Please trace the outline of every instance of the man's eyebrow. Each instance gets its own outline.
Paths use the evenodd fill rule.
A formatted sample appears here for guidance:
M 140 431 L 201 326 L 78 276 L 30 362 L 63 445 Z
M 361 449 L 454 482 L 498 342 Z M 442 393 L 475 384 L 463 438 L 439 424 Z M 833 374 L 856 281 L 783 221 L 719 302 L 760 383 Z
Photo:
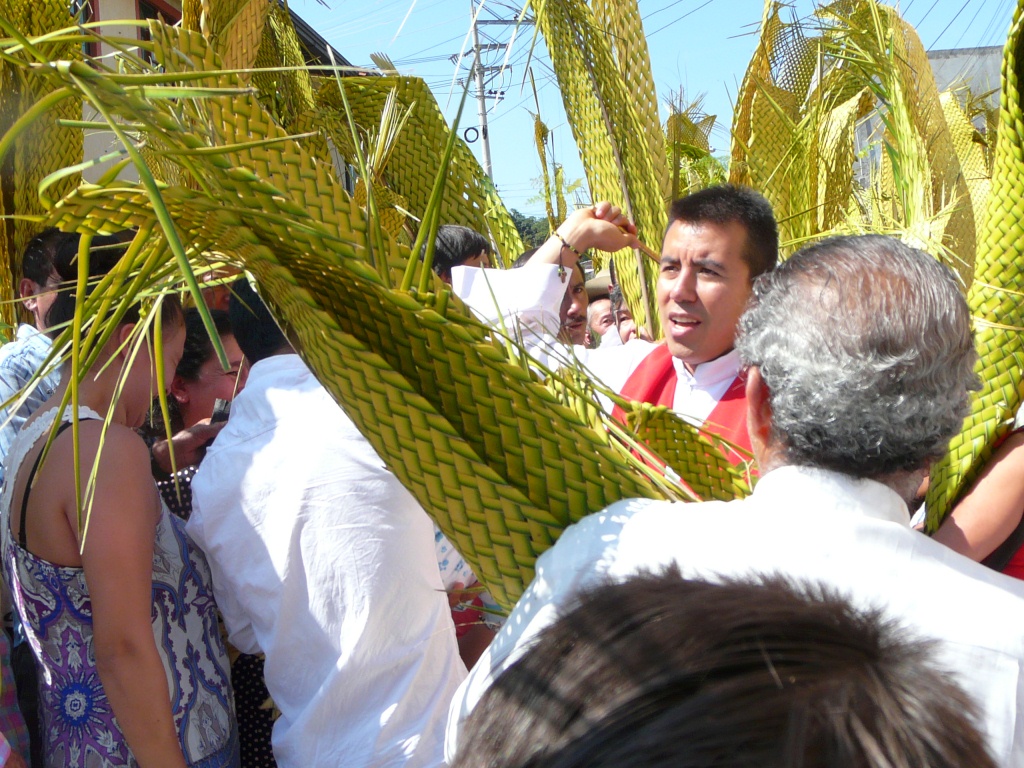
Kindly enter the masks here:
M 723 273 L 727 270 L 725 264 L 712 258 L 705 257 L 703 258 L 696 259 L 692 262 L 696 267 L 705 268 L 710 268 Z

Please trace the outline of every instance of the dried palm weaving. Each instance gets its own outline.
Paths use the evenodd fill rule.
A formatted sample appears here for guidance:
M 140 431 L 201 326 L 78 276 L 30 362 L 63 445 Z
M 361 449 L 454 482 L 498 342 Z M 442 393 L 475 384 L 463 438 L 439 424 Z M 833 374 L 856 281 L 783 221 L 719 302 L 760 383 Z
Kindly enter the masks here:
M 960 434 L 953 440 L 946 458 L 933 467 L 928 499 L 928 529 L 936 528 L 960 492 L 975 478 L 999 440 L 1008 432 L 1024 393 L 1021 368 L 1024 363 L 1024 346 L 1021 335 L 1024 330 L 1024 269 L 1024 202 L 1021 195 L 1024 184 L 1024 136 L 1022 130 L 1021 76 L 1024 69 L 1024 3 L 1018 3 L 1004 51 L 998 132 L 991 183 L 968 299 L 974 317 L 979 360 L 976 368 L 983 386 L 973 399 L 971 411 Z
M 194 265 L 212 248 L 253 272 L 277 316 L 302 343 L 302 355 L 395 472 L 446 532 L 500 603 L 512 604 L 531 575 L 534 560 L 570 522 L 619 498 L 672 496 L 673 486 L 653 481 L 607 434 L 576 394 L 582 387 L 570 371 L 546 388 L 530 373 L 516 346 L 473 320 L 463 306 L 426 275 L 427 292 L 396 290 L 409 263 L 408 249 L 347 196 L 325 151 L 325 135 L 342 144 L 337 80 L 310 81 L 313 111 L 286 106 L 307 103 L 303 78 L 289 80 L 300 96 L 274 102 L 256 77 L 227 73 L 218 51 L 252 51 L 253 45 L 232 43 L 223 31 L 215 47 L 200 34 L 150 23 L 153 55 L 167 75 L 155 74 L 138 61 L 123 73 L 98 71 L 81 64 L 41 67 L 36 74 L 48 93 L 64 88 L 132 128 L 125 145 L 146 139 L 139 155 L 158 177 L 152 184 L 107 180 L 64 193 L 47 220 L 84 231 L 136 226 L 154 236 L 134 251 L 139 256 L 136 291 L 155 283 L 171 283 L 182 266 L 168 257 L 176 235 Z M 703 498 L 731 498 L 749 491 L 746 480 L 713 452 L 707 442 L 664 410 L 636 404 L 628 412 L 639 434 Z M 801 148 L 801 157 L 825 158 L 837 170 L 838 182 L 827 173 L 807 182 L 793 199 L 825 201 L 800 226 L 821 235 L 836 211 L 849 211 L 852 192 L 843 203 L 851 128 L 864 109 L 864 89 L 847 87 L 814 122 L 816 135 L 843 139 Z M 641 219 L 658 240 L 662 226 L 651 224 L 664 204 L 650 136 L 612 153 L 595 129 L 588 140 L 596 153 L 587 177 L 646 210 Z M 429 153 L 406 165 L 398 151 L 367 193 L 382 185 L 415 205 L 432 205 L 427 191 L 444 165 L 436 128 Z M 343 86 L 365 129 L 376 124 L 390 81 L 420 107 L 423 85 L 408 79 L 378 78 Z M 602 111 L 611 104 L 622 118 L 642 127 L 650 110 L 629 106 L 621 77 L 606 93 L 585 95 L 587 83 L 565 84 L 599 127 L 613 128 Z M 766 97 L 758 110 L 753 95 L 743 153 L 748 167 L 770 167 L 757 156 L 762 117 L 771 116 L 780 99 Z M 455 188 L 481 190 L 469 216 L 491 217 L 487 186 L 475 187 L 469 163 Z M 4 43 L 4 66 L 26 70 L 36 51 Z M 596 34 L 548 18 L 553 30 L 576 34 L 599 50 Z M 591 55 L 614 74 L 622 50 Z M 441 117 L 431 101 L 420 119 L 425 126 L 438 125 Z M 992 185 L 1012 185 L 1021 176 L 1009 167 Z M 977 165 L 977 157 L 953 140 L 956 156 Z M 163 206 L 174 226 L 160 236 Z M 248 22 L 236 28 L 252 39 L 258 26 Z M 285 33 L 265 23 L 260 39 Z M 329 129 L 303 136 L 322 119 Z M 503 224 L 487 223 L 496 241 Z M 186 13 L 202 28 L 203 13 Z M 64 167 L 51 158 L 48 170 Z M 57 185 L 43 191 L 56 198 Z
M 417 294 L 394 289 L 407 265 L 408 249 L 373 228 L 335 179 L 332 167 L 315 159 L 275 123 L 238 76 L 223 73 L 222 63 L 202 35 L 151 23 L 152 51 L 167 75 L 104 73 L 81 64 L 45 70 L 52 85 L 79 92 L 112 118 L 128 119 L 146 139 L 149 153 L 176 164 L 189 183 L 159 185 L 159 196 L 143 185 L 110 180 L 102 185 L 84 185 L 64 198 L 51 213 L 54 223 L 84 231 L 134 226 L 157 233 L 159 207 L 164 204 L 186 251 L 196 257 L 214 247 L 251 271 L 278 317 L 300 342 L 303 356 L 397 475 L 440 524 L 498 601 L 510 606 L 531 576 L 533 560 L 572 521 L 619 498 L 672 496 L 672 489 L 649 480 L 626 451 L 613 446 L 604 430 L 593 429 L 527 370 L 512 348 L 498 340 L 445 291 Z M 697 466 L 691 481 L 706 492 L 733 495 L 722 488 L 741 482 L 728 470 L 710 473 Z M 675 426 L 698 453 L 698 436 L 664 417 L 651 432 L 667 437 Z M 164 99 L 159 81 L 166 82 L 180 75 Z M 166 246 L 148 243 L 147 259 Z M 198 80 L 189 76 L 204 70 L 215 74 Z M 184 97 L 187 88 L 195 89 L 196 98 Z

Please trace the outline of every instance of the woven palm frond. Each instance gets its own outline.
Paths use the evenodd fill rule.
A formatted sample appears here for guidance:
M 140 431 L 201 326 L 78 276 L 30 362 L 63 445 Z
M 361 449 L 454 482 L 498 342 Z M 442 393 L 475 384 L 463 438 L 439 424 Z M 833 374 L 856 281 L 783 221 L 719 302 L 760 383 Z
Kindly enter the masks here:
M 356 124 L 363 127 L 379 124 L 384 104 L 393 91 L 400 107 L 412 110 L 405 129 L 396 137 L 393 151 L 402 161 L 388 165 L 383 175 L 390 189 L 405 200 L 413 217 L 423 218 L 449 135 L 449 129 L 431 92 L 421 78 L 386 76 L 377 77 L 343 78 L 340 82 L 345 90 Z M 522 241 L 508 212 L 489 179 L 466 144 L 460 139 L 456 139 L 455 153 L 448 170 L 440 217 L 442 223 L 465 225 L 491 238 L 501 258 L 510 263 L 523 251 Z M 317 93 L 317 114 L 340 150 L 350 159 L 352 150 L 337 80 L 323 82 Z
M 0 216 L 34 217 L 44 213 L 37 191 L 39 182 L 50 173 L 82 161 L 82 131 L 62 127 L 57 121 L 82 118 L 81 101 L 72 96 L 57 102 L 35 121 L 32 131 L 23 134 L 0 160 Z M 16 287 L 21 270 L 21 257 L 29 241 L 42 227 L 36 220 L 21 218 L 6 218 L 0 221 L 0 320 L 11 325 L 17 322 Z M 0 135 L 4 134 L 31 107 L 56 91 L 51 81 L 30 69 L 0 59 Z M 8 20 L 11 28 L 0 33 L 8 36 L 12 30 L 31 38 L 65 28 L 73 21 L 67 4 L 56 0 L 0 0 L 0 15 Z M 81 49 L 73 42 L 65 40 L 40 44 L 38 51 L 44 59 L 75 59 Z M 53 187 L 53 194 L 59 196 L 78 184 L 78 174 L 72 174 Z M 15 55 L 27 63 L 32 57 L 23 50 Z
M 552 233 L 563 219 L 557 218 L 555 208 L 551 176 L 548 167 L 546 146 L 550 132 L 547 126 L 543 121 L 539 113 L 534 114 L 534 139 L 541 167 L 542 192 L 544 200 L 549 227 Z
M 277 6 L 277 0 L 184 0 L 182 4 L 182 24 L 184 28 L 202 33 L 221 57 L 225 67 L 232 70 L 249 69 L 253 67 L 264 39 L 264 27 L 272 5 Z
M 885 231 L 931 251 L 959 271 L 965 286 L 971 281 L 975 234 L 972 200 L 926 55 L 914 30 L 889 6 L 870 0 L 846 0 L 817 9 L 817 29 L 809 29 L 804 22 L 780 20 L 781 3 L 767 3 L 758 46 L 745 77 L 734 119 L 731 180 L 759 188 L 774 205 L 786 251 L 825 235 L 846 231 Z M 875 176 L 872 184 L 860 189 L 854 175 L 855 161 L 863 151 Z M 872 134 L 866 146 L 858 143 L 857 126 Z
M 927 55 L 914 29 L 900 17 L 895 8 L 869 0 L 853 3 L 839 2 L 820 9 L 827 52 L 841 60 L 854 86 L 867 89 L 879 101 L 878 119 L 881 125 L 883 193 L 890 202 L 890 218 L 903 227 L 903 239 L 919 247 L 941 244 L 934 253 L 958 272 L 965 286 L 971 283 L 976 236 L 970 198 Z
M 670 176 L 670 197 L 674 199 L 727 180 L 727 173 L 723 164 L 712 155 L 710 135 L 717 117 L 703 113 L 702 96 L 687 105 L 682 91 L 671 95 L 668 101 L 669 115 L 664 127 L 665 148 Z
M 591 4 L 597 23 L 605 29 L 623 82 L 629 85 L 638 120 L 643 127 L 643 135 L 647 138 L 651 162 L 665 208 L 672 202 L 669 169 L 660 133 L 661 121 L 659 117 L 657 92 L 653 77 L 648 48 L 641 19 L 637 0 L 594 0 Z
M 300 118 L 312 112 L 315 107 L 313 82 L 309 72 L 304 69 L 305 61 L 298 38 L 286 9 L 275 1 L 269 2 L 259 47 L 255 59 L 255 65 L 262 69 L 252 77 L 253 82 L 260 90 L 264 105 L 278 121 L 282 125 L 294 130 Z M 291 68 L 278 71 L 271 70 L 278 67 Z
M 1024 193 L 1024 145 L 1021 79 L 1024 69 L 1024 2 L 1018 2 L 1004 52 L 998 130 L 990 194 L 975 263 L 974 278 L 967 297 L 975 318 L 976 342 L 979 358 L 976 369 L 983 385 L 972 401 L 972 410 L 961 433 L 952 442 L 947 456 L 933 467 L 928 497 L 928 529 L 935 530 L 961 491 L 969 485 L 990 455 L 995 445 L 1008 432 L 1024 392 L 1021 369 L 1024 359 L 1022 296 L 1024 292 Z
M 964 111 L 956 94 L 952 92 L 945 92 L 939 95 L 952 142 L 970 198 L 975 232 L 983 233 L 984 219 L 992 184 L 990 156 L 996 134 L 993 130 L 983 137 L 972 123 L 968 114 Z
M 510 606 L 532 575 L 533 561 L 569 523 L 620 498 L 671 496 L 670 486 L 651 482 L 625 450 L 615 447 L 605 431 L 592 428 L 529 371 L 492 330 L 480 324 L 436 281 L 437 293 L 411 294 L 394 289 L 409 261 L 408 249 L 385 236 L 375 237 L 363 210 L 352 203 L 328 166 L 309 154 L 278 125 L 237 77 L 219 74 L 192 85 L 206 90 L 203 98 L 165 99 L 158 84 L 137 87 L 138 75 L 105 73 L 78 64 L 45 70 L 50 81 L 86 93 L 109 115 L 142 124 L 156 153 L 188 163 L 199 181 L 198 189 L 176 186 L 159 187 L 159 196 L 189 254 L 216 250 L 252 272 L 278 318 L 297 340 L 304 357 L 400 479 L 436 519 L 499 601 Z M 140 184 L 119 182 L 105 186 L 84 185 L 64 198 L 51 212 L 51 222 L 84 231 L 135 226 L 154 231 L 157 198 Z M 220 68 L 222 63 L 199 34 L 151 23 L 152 46 L 157 63 L 171 73 Z M 223 151 L 189 155 L 191 149 L 220 146 Z
M 604 26 L 584 0 L 536 0 L 533 5 L 538 25 L 543 34 L 560 87 L 566 114 L 581 156 L 593 200 L 608 200 L 622 207 L 637 226 L 641 242 L 660 243 L 668 220 L 662 183 L 668 179 L 655 100 L 652 108 L 647 94 L 635 92 L 634 85 L 623 78 L 624 70 L 648 83 L 650 79 L 646 48 L 638 46 L 643 37 L 638 14 L 634 12 L 635 2 L 617 3 L 604 16 L 612 16 L 622 11 L 617 34 Z M 661 335 L 654 302 L 657 267 L 639 252 L 622 252 L 613 256 L 620 283 L 638 324 L 647 325 L 655 336 Z M 610 40 L 617 35 L 617 49 L 613 51 Z

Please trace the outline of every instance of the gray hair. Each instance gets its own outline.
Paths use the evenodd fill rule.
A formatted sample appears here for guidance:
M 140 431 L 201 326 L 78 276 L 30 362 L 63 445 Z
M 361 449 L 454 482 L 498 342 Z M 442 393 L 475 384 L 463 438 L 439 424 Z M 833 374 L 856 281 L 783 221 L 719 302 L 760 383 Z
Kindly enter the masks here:
M 877 478 L 897 472 L 919 470 L 944 453 L 952 436 L 960 430 L 969 402 L 969 390 L 978 388 L 970 313 L 953 272 L 928 254 L 886 236 L 835 237 L 806 248 L 755 281 L 753 298 L 740 323 L 737 348 L 745 365 L 758 367 L 770 394 L 773 439 L 789 463 L 829 468 L 859 477 Z

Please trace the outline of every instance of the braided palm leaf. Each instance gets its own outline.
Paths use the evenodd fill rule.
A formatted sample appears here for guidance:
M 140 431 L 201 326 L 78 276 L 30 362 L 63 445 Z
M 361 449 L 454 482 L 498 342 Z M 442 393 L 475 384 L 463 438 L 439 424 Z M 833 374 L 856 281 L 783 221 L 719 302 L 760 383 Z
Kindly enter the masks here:
M 953 145 L 971 201 L 970 209 L 974 218 L 974 228 L 977 233 L 983 232 L 984 218 L 991 190 L 992 178 L 989 156 L 989 147 L 994 146 L 995 130 L 990 131 L 986 137 L 982 137 L 963 108 L 955 94 L 947 91 L 940 94 L 940 101 Z
M 584 0 L 535 0 L 533 5 L 561 90 L 566 114 L 578 147 L 593 200 L 609 200 L 620 206 L 636 224 L 641 241 L 654 244 L 661 241 L 667 221 L 665 198 L 668 177 L 655 101 L 653 128 L 648 96 L 634 93 L 634 84 L 623 79 L 623 70 L 648 83 L 650 79 L 646 48 L 635 47 L 644 39 L 641 30 L 620 26 L 617 34 L 603 26 Z M 639 325 L 644 323 L 656 335 L 661 333 L 653 301 L 658 268 L 639 252 L 622 252 L 613 256 L 625 296 Z M 635 12 L 635 0 L 626 0 L 604 15 L 611 16 L 623 10 L 619 25 L 639 26 L 639 14 Z M 610 41 L 615 34 L 620 35 L 614 53 Z M 657 141 L 652 141 L 651 132 L 656 130 Z M 640 75 L 645 66 L 649 73 Z
M 702 97 L 689 104 L 685 104 L 682 91 L 670 97 L 668 103 L 670 114 L 664 127 L 665 149 L 670 175 L 670 198 L 675 199 L 714 184 L 724 183 L 727 179 L 726 169 L 711 153 L 710 135 L 716 119 L 714 115 L 704 114 L 702 110 Z
M 783 243 L 790 248 L 827 234 L 849 231 L 886 231 L 930 250 L 958 270 L 966 286 L 971 280 L 975 231 L 972 201 L 927 58 L 915 32 L 892 7 L 870 0 L 845 0 L 818 9 L 817 32 L 808 33 L 800 22 L 784 23 L 780 18 L 780 3 L 766 3 L 759 44 L 745 76 L 734 120 L 731 180 L 759 188 L 776 208 Z M 868 115 L 880 132 L 881 174 L 867 191 L 858 189 L 852 169 L 857 155 L 856 127 Z
M 278 318 L 297 340 L 301 353 L 393 470 L 440 524 L 498 600 L 511 605 L 532 575 L 532 562 L 569 523 L 620 498 L 673 496 L 671 487 L 650 481 L 626 451 L 613 445 L 605 431 L 593 429 L 539 382 L 492 331 L 475 320 L 447 291 L 417 295 L 393 289 L 408 261 L 408 249 L 374 233 L 362 209 L 353 204 L 327 167 L 290 139 L 237 77 L 216 73 L 193 85 L 203 97 L 183 99 L 181 85 L 162 87 L 161 76 L 103 73 L 81 63 L 43 69 L 52 86 L 63 85 L 84 95 L 106 115 L 142 125 L 156 153 L 188 164 L 199 188 L 125 183 L 82 186 L 54 206 L 50 221 L 82 232 L 134 226 L 153 231 L 163 210 L 191 255 L 216 249 L 251 270 Z M 150 26 L 155 59 L 167 72 L 183 78 L 194 69 L 221 71 L 221 61 L 200 35 L 153 22 Z
M 393 152 L 402 162 L 388 164 L 383 174 L 390 189 L 406 201 L 408 211 L 421 220 L 424 216 L 449 136 L 449 129 L 432 93 L 422 79 L 396 76 L 345 78 L 339 82 L 344 87 L 356 124 L 363 127 L 380 124 L 380 115 L 392 90 L 400 107 L 412 110 L 405 129 L 396 137 Z M 467 226 L 489 236 L 503 259 L 510 263 L 523 251 L 522 241 L 507 210 L 468 146 L 457 137 L 454 155 L 448 168 L 440 222 Z M 351 160 L 353 151 L 337 80 L 323 82 L 316 95 L 316 119 L 325 125 L 339 150 Z
M 976 368 L 983 387 L 972 399 L 972 409 L 959 436 L 952 441 L 947 457 L 933 466 L 928 497 L 928 529 L 935 530 L 959 494 L 974 479 L 1000 438 L 1007 433 L 1024 392 L 1021 369 L 1024 353 L 1021 334 L 1024 323 L 1021 298 L 1024 294 L 1024 272 L 1020 268 L 1024 254 L 1024 214 L 1021 189 L 1024 184 L 1024 141 L 1021 81 L 1024 65 L 1024 1 L 1020 1 L 1015 12 L 1004 51 L 998 131 L 990 195 L 975 264 L 975 277 L 967 296 L 974 317 L 979 360 Z
M 596 21 L 608 32 L 608 37 L 622 80 L 630 88 L 638 119 L 644 128 L 643 136 L 647 138 L 651 161 L 664 206 L 668 207 L 672 200 L 669 169 L 662 139 L 656 88 L 654 82 L 647 43 L 637 2 L 633 0 L 626 2 L 622 0 L 592 0 L 591 4 Z
M 252 69 L 264 39 L 264 27 L 272 5 L 276 7 L 279 3 L 265 0 L 183 0 L 182 5 L 182 23 L 184 28 L 202 33 L 221 57 L 225 67 L 232 70 Z
M 914 29 L 901 18 L 895 8 L 869 0 L 853 3 L 837 2 L 818 11 L 827 24 L 823 27 L 826 51 L 841 60 L 853 86 L 868 89 L 883 106 L 878 112 L 883 128 L 883 194 L 890 202 L 886 217 L 897 223 L 908 243 L 931 250 L 958 271 L 965 286 L 971 283 L 975 246 L 975 229 L 970 197 L 926 53 Z
M 32 131 L 21 136 L 0 160 L 0 217 L 37 217 L 44 213 L 37 192 L 39 182 L 50 173 L 82 161 L 82 132 L 58 125 L 58 120 L 81 119 L 81 104 L 76 98 L 66 98 L 55 102 L 36 120 Z M 5 218 L 0 223 L 0 320 L 13 325 L 17 319 L 15 287 L 21 271 L 21 257 L 28 242 L 42 228 L 34 218 Z M 59 96 L 49 80 L 28 68 L 11 61 L 0 60 L 0 134 L 4 133 L 28 110 L 48 96 Z M 0 13 L 12 26 L 2 34 L 10 34 L 14 29 L 27 36 L 37 36 L 65 28 L 72 22 L 68 4 L 59 0 L 0 0 Z M 81 49 L 74 41 L 62 40 L 43 44 L 37 49 L 42 59 L 74 59 Z M 59 196 L 78 184 L 78 174 L 72 174 L 53 187 L 53 194 Z M 13 54 L 23 63 L 33 58 L 26 51 Z
M 266 22 L 263 28 L 262 39 L 254 63 L 262 70 L 253 76 L 253 82 L 260 90 L 265 104 L 281 125 L 287 126 L 294 130 L 300 117 L 308 114 L 315 108 L 314 89 L 310 73 L 303 68 L 305 61 L 298 38 L 287 11 L 275 1 L 253 0 L 267 4 Z M 275 67 L 296 68 L 280 71 L 267 71 Z
M 864 84 L 854 84 L 844 68 L 826 66 L 821 38 L 809 35 L 800 23 L 787 23 L 780 20 L 781 4 L 769 2 L 765 6 L 759 41 L 744 78 L 734 116 L 730 181 L 759 189 L 772 203 L 779 222 L 781 240 L 785 251 L 829 231 L 844 221 L 853 190 L 853 163 L 856 156 L 855 133 L 857 122 L 866 115 L 872 103 Z

